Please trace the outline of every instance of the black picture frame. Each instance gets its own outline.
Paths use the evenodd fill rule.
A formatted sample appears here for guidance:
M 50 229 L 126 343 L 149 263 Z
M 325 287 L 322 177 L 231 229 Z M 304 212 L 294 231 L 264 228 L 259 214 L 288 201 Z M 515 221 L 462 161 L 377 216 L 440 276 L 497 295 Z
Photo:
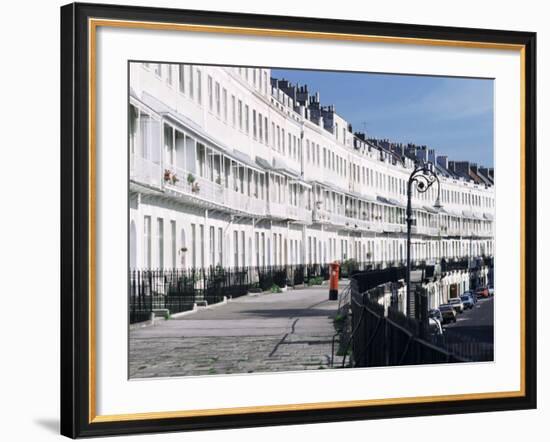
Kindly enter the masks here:
M 61 7 L 61 273 L 61 434 L 72 438 L 124 434 L 246 427 L 447 414 L 536 408 L 536 247 L 525 245 L 523 254 L 524 326 L 524 394 L 520 396 L 381 405 L 246 413 L 211 416 L 150 418 L 136 420 L 94 421 L 90 417 L 90 342 L 90 254 L 94 252 L 89 240 L 90 208 L 89 154 L 87 147 L 91 134 L 89 130 L 89 34 L 88 19 L 97 18 L 168 23 L 180 23 L 262 29 L 273 29 L 325 33 L 367 35 L 463 42 L 520 45 L 524 53 L 524 224 L 524 245 L 536 244 L 536 33 L 340 20 L 172 9 L 74 3 Z

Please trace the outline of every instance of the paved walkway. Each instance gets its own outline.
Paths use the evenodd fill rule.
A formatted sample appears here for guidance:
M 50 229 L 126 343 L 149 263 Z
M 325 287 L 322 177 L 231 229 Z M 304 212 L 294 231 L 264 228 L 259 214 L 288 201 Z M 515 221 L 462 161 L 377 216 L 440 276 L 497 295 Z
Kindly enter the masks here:
M 282 371 L 329 368 L 331 363 L 332 339 L 335 333 L 333 321 L 338 305 L 338 301 L 328 301 L 328 290 L 327 285 L 275 293 L 250 295 L 234 299 L 223 305 L 214 306 L 180 318 L 161 321 L 152 326 L 135 329 L 130 332 L 130 362 L 130 378 Z M 335 356 L 335 364 L 341 358 Z

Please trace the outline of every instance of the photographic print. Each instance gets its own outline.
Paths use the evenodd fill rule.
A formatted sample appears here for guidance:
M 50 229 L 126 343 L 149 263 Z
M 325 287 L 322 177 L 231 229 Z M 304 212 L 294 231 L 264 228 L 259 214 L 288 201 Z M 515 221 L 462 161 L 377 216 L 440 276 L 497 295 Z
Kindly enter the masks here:
M 536 161 L 536 34 L 527 32 L 125 6 L 73 4 L 61 7 L 61 433 L 70 437 L 231 428 L 536 408 L 536 247 Z
M 130 61 L 128 85 L 128 242 L 129 378 L 140 378 L 213 375 L 447 363 L 493 362 L 495 184 L 493 79 L 382 74 L 376 73 Z

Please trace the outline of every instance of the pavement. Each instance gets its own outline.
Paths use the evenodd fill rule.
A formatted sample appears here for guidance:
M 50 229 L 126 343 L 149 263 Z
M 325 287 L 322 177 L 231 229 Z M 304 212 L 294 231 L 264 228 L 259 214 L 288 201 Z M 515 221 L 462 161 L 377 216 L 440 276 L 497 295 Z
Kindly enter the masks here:
M 215 374 L 288 371 L 331 368 L 332 341 L 335 333 L 333 322 L 339 302 L 328 300 L 328 287 L 324 285 L 274 293 L 250 294 L 176 319 L 162 320 L 153 325 L 130 330 L 129 361 L 130 378 L 161 377 Z

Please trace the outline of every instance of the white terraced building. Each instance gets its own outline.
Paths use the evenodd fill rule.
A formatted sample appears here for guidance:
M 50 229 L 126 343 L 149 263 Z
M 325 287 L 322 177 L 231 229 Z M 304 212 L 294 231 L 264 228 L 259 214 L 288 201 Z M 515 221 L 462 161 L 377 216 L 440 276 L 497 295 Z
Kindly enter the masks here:
M 414 165 L 410 158 L 400 161 L 389 151 L 352 132 L 350 124 L 331 107 L 320 106 L 319 94 L 309 95 L 307 88 L 272 79 L 270 69 L 222 67 L 196 65 L 131 63 L 129 108 L 130 216 L 129 236 L 131 269 L 231 267 L 323 263 L 349 259 L 385 266 L 406 260 L 406 183 Z M 433 210 L 437 194 L 437 184 L 424 194 L 415 191 L 412 202 L 416 221 L 412 231 L 412 260 L 435 262 L 444 259 L 493 255 L 494 186 L 442 173 L 440 177 L 442 210 Z M 465 279 L 461 292 L 468 287 Z

